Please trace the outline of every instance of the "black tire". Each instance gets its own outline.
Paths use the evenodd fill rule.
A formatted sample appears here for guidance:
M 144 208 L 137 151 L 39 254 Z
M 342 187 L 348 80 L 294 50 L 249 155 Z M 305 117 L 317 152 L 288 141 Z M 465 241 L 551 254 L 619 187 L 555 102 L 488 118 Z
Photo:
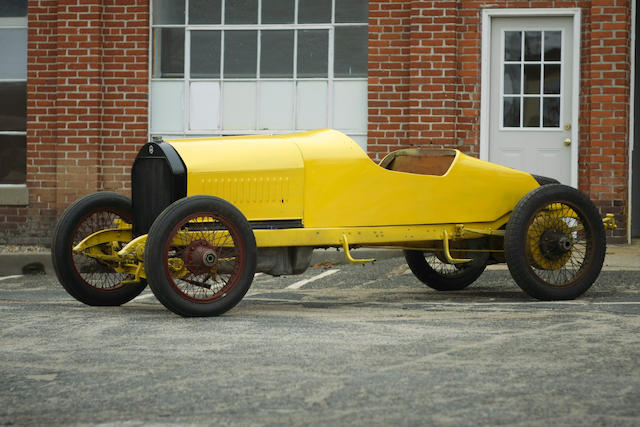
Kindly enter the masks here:
M 152 224 L 145 248 L 145 270 L 151 289 L 161 303 L 170 310 L 182 316 L 217 316 L 229 310 L 239 303 L 249 289 L 255 273 L 257 252 L 255 237 L 247 220 L 239 210 L 225 200 L 210 196 L 193 196 L 178 200 L 164 210 Z M 181 237 L 181 245 L 173 245 L 174 239 L 186 226 L 190 230 Z M 210 231 L 225 231 L 229 233 L 220 238 Z
M 483 254 L 472 261 L 464 264 L 453 265 L 443 262 L 435 253 L 413 250 L 404 250 L 405 259 L 409 267 L 415 276 L 426 285 L 438 291 L 452 291 L 461 290 L 467 287 L 475 281 L 484 271 L 489 254 Z
M 506 262 L 514 280 L 528 295 L 541 300 L 564 300 L 577 298 L 590 288 L 600 273 L 606 252 L 606 239 L 604 227 L 598 210 L 585 194 L 571 187 L 559 184 L 550 184 L 533 190 L 523 197 L 514 209 L 506 228 L 504 245 Z
M 123 281 L 133 279 L 133 275 L 117 272 L 93 258 L 80 254 L 72 254 L 72 248 L 86 237 L 100 230 L 117 227 L 114 220 L 120 219 L 131 224 L 132 216 L 131 203 L 130 199 L 120 194 L 108 192 L 100 192 L 83 197 L 68 207 L 60 218 L 54 231 L 52 245 L 52 258 L 54 269 L 59 281 L 69 294 L 79 301 L 91 306 L 116 306 L 124 304 L 139 295 L 146 286 L 144 279 L 134 284 L 122 284 Z M 120 242 L 121 247 L 129 242 Z

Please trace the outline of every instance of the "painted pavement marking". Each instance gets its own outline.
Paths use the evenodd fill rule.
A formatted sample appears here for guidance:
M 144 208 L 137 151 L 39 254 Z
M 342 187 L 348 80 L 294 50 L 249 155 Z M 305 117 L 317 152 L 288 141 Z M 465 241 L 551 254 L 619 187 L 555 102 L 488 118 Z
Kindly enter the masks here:
M 322 273 L 307 279 L 301 280 L 294 283 L 286 287 L 286 289 L 298 289 L 307 284 L 328 276 L 338 272 L 339 271 L 341 270 L 337 269 L 330 269 Z

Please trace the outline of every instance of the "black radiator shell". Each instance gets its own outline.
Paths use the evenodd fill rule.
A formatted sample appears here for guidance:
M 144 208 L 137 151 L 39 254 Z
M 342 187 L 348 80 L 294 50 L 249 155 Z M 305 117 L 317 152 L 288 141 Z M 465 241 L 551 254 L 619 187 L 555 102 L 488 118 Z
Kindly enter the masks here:
M 133 220 L 133 236 L 136 237 L 147 233 L 156 217 L 168 206 L 175 201 L 185 197 L 187 193 L 187 178 L 186 167 L 175 149 L 169 144 L 162 142 L 151 142 L 144 145 L 138 154 L 134 162 L 131 173 Z

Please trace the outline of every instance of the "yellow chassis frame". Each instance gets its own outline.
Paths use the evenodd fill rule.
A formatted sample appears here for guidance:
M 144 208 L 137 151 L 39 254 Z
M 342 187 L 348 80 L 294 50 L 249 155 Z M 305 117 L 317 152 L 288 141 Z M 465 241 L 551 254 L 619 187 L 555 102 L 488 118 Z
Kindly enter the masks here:
M 343 247 L 347 261 L 354 263 L 367 263 L 375 259 L 354 259 L 350 252 L 350 245 L 373 247 L 391 247 L 399 249 L 432 250 L 442 251 L 446 260 L 452 264 L 464 263 L 471 260 L 464 258 L 454 258 L 448 242 L 490 236 L 504 236 L 504 230 L 500 230 L 507 222 L 510 215 L 506 215 L 491 223 L 417 225 L 412 226 L 358 227 L 334 228 L 310 228 L 266 230 L 253 230 L 258 247 L 308 246 L 319 247 Z M 146 276 L 144 270 L 144 250 L 148 234 L 132 239 L 132 226 L 118 220 L 118 228 L 101 230 L 87 237 L 73 248 L 74 253 L 86 255 L 111 266 L 115 271 L 134 275 L 133 284 Z M 174 238 L 173 245 L 179 246 L 190 240 L 188 231 L 181 231 Z M 612 214 L 607 214 L 603 221 L 606 230 L 617 228 Z M 212 237 L 205 234 L 205 238 L 219 238 L 213 234 L 228 233 L 224 231 L 210 231 Z M 109 253 L 105 253 L 100 247 L 110 243 Z M 575 212 L 568 212 L 564 216 L 575 217 Z M 127 242 L 124 247 L 116 251 L 121 242 Z M 492 250 L 492 252 L 504 252 L 501 250 Z

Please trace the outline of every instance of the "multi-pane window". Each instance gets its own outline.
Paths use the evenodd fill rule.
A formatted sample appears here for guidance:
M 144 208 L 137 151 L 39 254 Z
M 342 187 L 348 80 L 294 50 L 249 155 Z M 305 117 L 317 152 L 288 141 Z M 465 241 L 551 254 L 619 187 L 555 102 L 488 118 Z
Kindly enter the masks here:
M 330 127 L 342 130 L 364 146 L 366 142 L 367 116 L 367 77 L 368 1 L 360 0 L 154 0 L 152 22 L 151 133 L 155 135 L 214 135 L 286 132 Z
M 0 184 L 24 184 L 26 180 L 26 90 L 27 68 L 27 0 L 2 0 L 0 7 L 0 63 L 0 117 Z
M 558 128 L 561 122 L 560 111 L 562 84 L 562 31 L 504 31 L 503 65 L 502 124 L 504 128 Z

